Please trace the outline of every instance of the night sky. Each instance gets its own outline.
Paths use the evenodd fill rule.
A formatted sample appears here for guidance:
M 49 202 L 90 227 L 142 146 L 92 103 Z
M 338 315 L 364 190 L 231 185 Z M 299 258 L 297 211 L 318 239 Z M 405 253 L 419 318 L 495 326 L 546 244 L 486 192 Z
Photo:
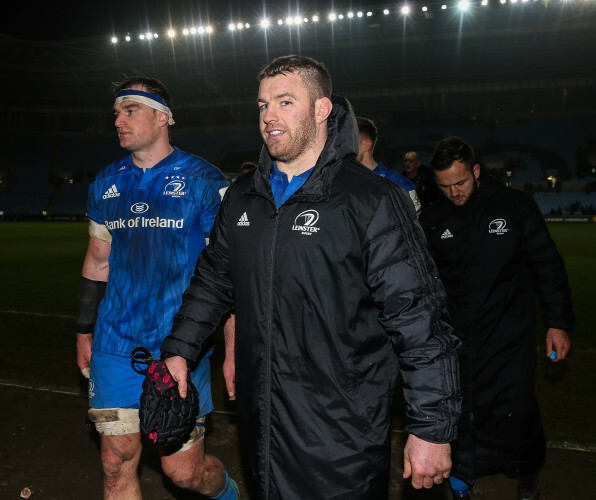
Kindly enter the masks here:
M 318 12 L 327 13 L 333 9 L 346 11 L 350 8 L 361 9 L 383 6 L 397 7 L 395 2 L 369 0 L 359 3 L 351 1 L 309 0 L 280 2 L 276 1 L 260 2 L 236 0 L 213 0 L 205 1 L 171 0 L 117 1 L 109 0 L 97 2 L 67 1 L 36 3 L 34 8 L 30 2 L 17 1 L 11 2 L 10 15 L 0 16 L 0 33 L 22 39 L 42 41 L 51 41 L 100 36 L 108 36 L 112 33 L 141 32 L 148 29 L 157 30 L 164 30 L 171 21 L 180 27 L 184 20 L 192 19 L 196 22 L 207 23 L 221 22 L 225 26 L 232 20 L 236 21 L 240 18 L 253 22 L 266 12 L 276 17 L 299 14 L 308 15 Z

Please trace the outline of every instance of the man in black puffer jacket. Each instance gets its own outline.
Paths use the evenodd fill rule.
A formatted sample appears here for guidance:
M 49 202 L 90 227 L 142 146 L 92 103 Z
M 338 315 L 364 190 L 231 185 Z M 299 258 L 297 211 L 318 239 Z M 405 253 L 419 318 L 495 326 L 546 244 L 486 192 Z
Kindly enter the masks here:
M 354 161 L 358 146 L 358 129 L 352 109 L 345 99 L 331 96 L 331 79 L 323 64 L 303 56 L 287 56 L 274 60 L 259 76 L 260 127 L 265 143 L 257 170 L 240 177 L 226 193 L 207 248 L 200 260 L 170 334 L 161 350 L 183 393 L 187 361 L 194 361 L 224 315 L 233 307 L 236 315 L 235 369 L 240 433 L 258 499 L 335 499 L 366 500 L 387 498 L 389 480 L 391 403 L 401 368 L 407 406 L 406 427 L 410 434 L 405 451 L 405 473 L 416 488 L 429 488 L 449 477 L 451 440 L 455 438 L 460 403 L 456 349 L 459 345 L 446 318 L 445 293 L 429 255 L 411 201 L 404 190 Z
M 535 298 L 537 293 L 543 312 L 543 321 L 548 330 L 546 338 L 546 356 L 556 351 L 555 363 L 566 358 L 570 345 L 567 333 L 574 324 L 570 292 L 563 262 L 533 199 L 523 192 L 509 189 L 489 176 L 480 177 L 480 166 L 475 162 L 473 149 L 460 138 L 450 137 L 438 143 L 430 162 L 443 195 L 441 201 L 423 210 L 420 221 L 428 239 L 428 245 L 448 294 L 448 308 L 457 334 L 463 345 L 459 353 L 463 402 L 458 439 L 453 445 L 453 476 L 450 484 L 463 493 L 478 475 L 494 471 L 506 471 L 519 477 L 518 497 L 522 499 L 539 498 L 537 475 L 545 455 L 545 440 L 534 390 L 536 362 L 535 327 Z

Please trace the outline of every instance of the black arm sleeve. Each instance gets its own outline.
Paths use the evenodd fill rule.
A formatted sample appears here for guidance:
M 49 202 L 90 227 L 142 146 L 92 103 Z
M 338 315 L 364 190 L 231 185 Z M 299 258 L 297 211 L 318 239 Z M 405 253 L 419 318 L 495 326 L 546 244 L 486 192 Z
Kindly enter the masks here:
M 224 198 L 210 236 L 210 243 L 199 256 L 193 278 L 183 296 L 183 300 L 180 308 L 174 319 L 171 334 L 162 342 L 161 353 L 164 358 L 175 356 L 180 356 L 191 362 L 195 362 L 203 350 L 205 343 L 218 327 L 223 316 L 230 312 L 234 305 L 232 286 L 229 269 L 229 255 L 227 243 L 225 208 L 226 204 Z
M 406 420 L 406 430 L 426 441 L 437 443 L 449 442 L 456 438 L 461 404 L 457 352 L 460 342 L 453 334 L 445 307 L 446 295 L 436 268 L 425 247 L 424 235 L 413 213 L 408 210 L 409 199 L 403 193 L 395 192 L 380 204 L 368 230 L 368 241 L 364 251 L 367 264 L 367 281 L 374 300 L 380 307 L 379 321 L 391 337 L 403 378 L 404 397 L 407 403 Z
M 93 333 L 98 314 L 98 308 L 106 292 L 107 282 L 103 281 L 95 281 L 81 276 L 79 288 L 79 306 L 77 324 L 77 333 L 89 334 Z

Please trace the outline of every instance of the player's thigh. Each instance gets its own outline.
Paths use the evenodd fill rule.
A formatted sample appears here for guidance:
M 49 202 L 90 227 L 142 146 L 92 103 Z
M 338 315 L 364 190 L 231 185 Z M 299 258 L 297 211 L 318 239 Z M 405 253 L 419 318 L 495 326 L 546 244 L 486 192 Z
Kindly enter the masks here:
M 117 468 L 124 464 L 132 464 L 136 471 L 136 466 L 140 459 L 142 448 L 141 437 L 140 433 L 132 433 L 121 435 L 101 435 L 101 449 L 102 463 L 106 466 L 112 468 Z
M 191 444 L 187 443 L 180 449 L 173 451 L 163 447 L 160 449 L 162 468 L 165 474 L 170 477 L 177 475 L 179 476 L 194 475 L 196 468 L 202 468 L 205 464 L 205 460 L 204 437 L 199 440 L 194 440 Z M 196 427 L 189 439 L 193 441 L 193 434 L 197 429 Z

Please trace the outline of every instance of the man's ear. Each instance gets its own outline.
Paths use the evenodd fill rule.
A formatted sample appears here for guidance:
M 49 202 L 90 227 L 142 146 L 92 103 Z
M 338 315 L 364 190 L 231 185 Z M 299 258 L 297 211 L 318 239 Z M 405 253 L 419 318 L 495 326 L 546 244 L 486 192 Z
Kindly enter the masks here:
M 157 111 L 159 115 L 158 119 L 158 123 L 160 127 L 167 126 L 168 124 L 169 119 L 169 115 L 168 114 L 161 111 Z
M 475 164 L 473 168 L 473 172 L 475 179 L 478 179 L 480 174 L 480 168 L 479 164 Z
M 332 110 L 333 105 L 330 99 L 326 97 L 315 100 L 315 120 L 320 124 L 326 121 L 330 114 Z

